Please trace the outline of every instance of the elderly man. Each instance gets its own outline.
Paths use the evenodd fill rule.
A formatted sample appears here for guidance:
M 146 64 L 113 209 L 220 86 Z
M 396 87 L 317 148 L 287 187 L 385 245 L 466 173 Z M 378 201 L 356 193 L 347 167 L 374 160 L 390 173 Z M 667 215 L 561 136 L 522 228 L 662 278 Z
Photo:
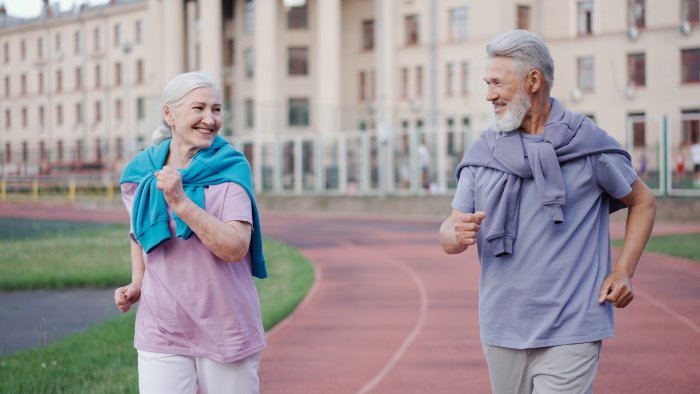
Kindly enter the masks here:
M 567 111 L 550 93 L 553 83 L 554 65 L 548 48 L 539 36 L 528 31 L 517 30 L 499 34 L 486 45 L 488 59 L 486 69 L 487 100 L 493 104 L 493 116 L 489 127 L 474 144 L 457 168 L 458 186 L 452 203 L 453 211 L 440 228 L 441 245 L 446 253 L 457 254 L 477 243 L 480 263 L 480 301 L 479 305 L 481 338 L 494 393 L 590 393 L 598 366 L 602 339 L 613 337 L 613 306 L 624 309 L 633 299 L 632 279 L 639 258 L 650 235 L 655 215 L 655 201 L 651 192 L 634 171 L 629 154 L 612 138 L 583 115 Z M 609 213 L 626 206 L 628 210 L 624 247 L 615 265 L 611 268 Z

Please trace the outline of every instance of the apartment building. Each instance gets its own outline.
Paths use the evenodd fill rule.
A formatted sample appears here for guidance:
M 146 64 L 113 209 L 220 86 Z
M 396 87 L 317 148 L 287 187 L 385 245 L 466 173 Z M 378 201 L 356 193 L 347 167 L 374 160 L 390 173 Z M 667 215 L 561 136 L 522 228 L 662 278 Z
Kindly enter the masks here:
M 553 94 L 569 108 L 591 116 L 620 142 L 641 151 L 658 146 L 658 131 L 665 116 L 679 150 L 700 138 L 700 0 L 283 0 L 113 0 L 102 6 L 85 6 L 62 12 L 46 3 L 41 15 L 29 20 L 13 19 L 11 8 L 0 9 L 0 154 L 4 173 L 48 171 L 54 163 L 70 162 L 115 164 L 147 144 L 159 117 L 158 99 L 165 83 L 176 73 L 200 69 L 222 80 L 225 109 L 224 135 L 231 138 L 274 138 L 285 135 L 313 136 L 379 129 L 389 138 L 411 129 L 469 130 L 474 137 L 485 126 L 490 112 L 482 79 L 485 62 L 484 44 L 499 31 L 521 28 L 538 32 L 550 46 L 556 64 Z M 445 147 L 432 152 L 459 155 L 464 141 L 449 137 Z

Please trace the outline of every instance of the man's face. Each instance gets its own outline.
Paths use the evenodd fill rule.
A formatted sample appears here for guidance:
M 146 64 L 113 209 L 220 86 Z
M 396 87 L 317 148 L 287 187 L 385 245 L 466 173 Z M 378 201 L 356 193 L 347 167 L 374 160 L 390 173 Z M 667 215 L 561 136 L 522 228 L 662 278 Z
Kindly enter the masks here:
M 493 103 L 493 110 L 488 129 L 495 131 L 513 131 L 519 128 L 532 105 L 530 96 L 524 89 L 525 76 L 514 68 L 514 59 L 504 57 L 494 57 L 487 60 L 484 80 L 487 85 L 488 91 L 486 99 Z

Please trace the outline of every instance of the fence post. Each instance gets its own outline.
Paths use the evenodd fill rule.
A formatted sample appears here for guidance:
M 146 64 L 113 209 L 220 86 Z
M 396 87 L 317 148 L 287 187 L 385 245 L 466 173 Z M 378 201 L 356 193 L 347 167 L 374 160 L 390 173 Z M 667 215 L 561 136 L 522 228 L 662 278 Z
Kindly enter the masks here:
M 662 138 L 661 145 L 661 153 L 662 157 L 660 169 L 659 168 L 660 174 L 660 182 L 661 194 L 664 196 L 668 195 L 669 185 L 671 181 L 671 177 L 668 171 L 669 166 L 668 163 L 668 119 L 666 114 L 662 118 L 661 134 Z
M 75 179 L 71 178 L 69 181 L 68 190 L 68 197 L 69 201 L 74 202 L 76 197 L 76 183 Z
M 0 200 L 5 201 L 6 199 L 7 189 L 7 185 L 5 180 L 4 179 L 0 181 Z
M 110 181 L 106 186 L 106 193 L 108 201 L 112 201 L 114 197 L 114 187 Z
M 39 183 L 38 179 L 35 178 L 32 182 L 32 196 L 35 201 L 37 201 L 39 198 Z

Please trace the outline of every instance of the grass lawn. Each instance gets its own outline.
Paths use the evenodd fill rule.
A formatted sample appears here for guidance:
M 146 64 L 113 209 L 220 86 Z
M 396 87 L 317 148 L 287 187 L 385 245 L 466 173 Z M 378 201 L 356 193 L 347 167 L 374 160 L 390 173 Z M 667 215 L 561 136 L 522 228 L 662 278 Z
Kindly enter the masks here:
M 121 225 L 102 225 L 60 222 L 46 222 L 0 219 L 0 270 L 3 274 L 0 283 L 0 289 L 21 289 L 113 286 L 125 284 L 130 278 L 128 227 Z M 137 393 L 136 353 L 132 345 L 135 313 L 129 312 L 121 317 L 95 326 L 83 332 L 69 336 L 44 348 L 0 356 L 0 393 Z M 314 272 L 310 263 L 290 246 L 265 239 L 264 248 L 270 278 L 256 281 L 260 297 L 265 330 L 269 329 L 291 312 L 305 295 L 313 282 Z
M 645 249 L 645 250 L 693 260 L 700 262 L 700 233 L 689 234 L 669 235 L 651 237 Z M 613 246 L 617 247 L 621 247 L 623 243 L 622 240 L 613 240 Z

